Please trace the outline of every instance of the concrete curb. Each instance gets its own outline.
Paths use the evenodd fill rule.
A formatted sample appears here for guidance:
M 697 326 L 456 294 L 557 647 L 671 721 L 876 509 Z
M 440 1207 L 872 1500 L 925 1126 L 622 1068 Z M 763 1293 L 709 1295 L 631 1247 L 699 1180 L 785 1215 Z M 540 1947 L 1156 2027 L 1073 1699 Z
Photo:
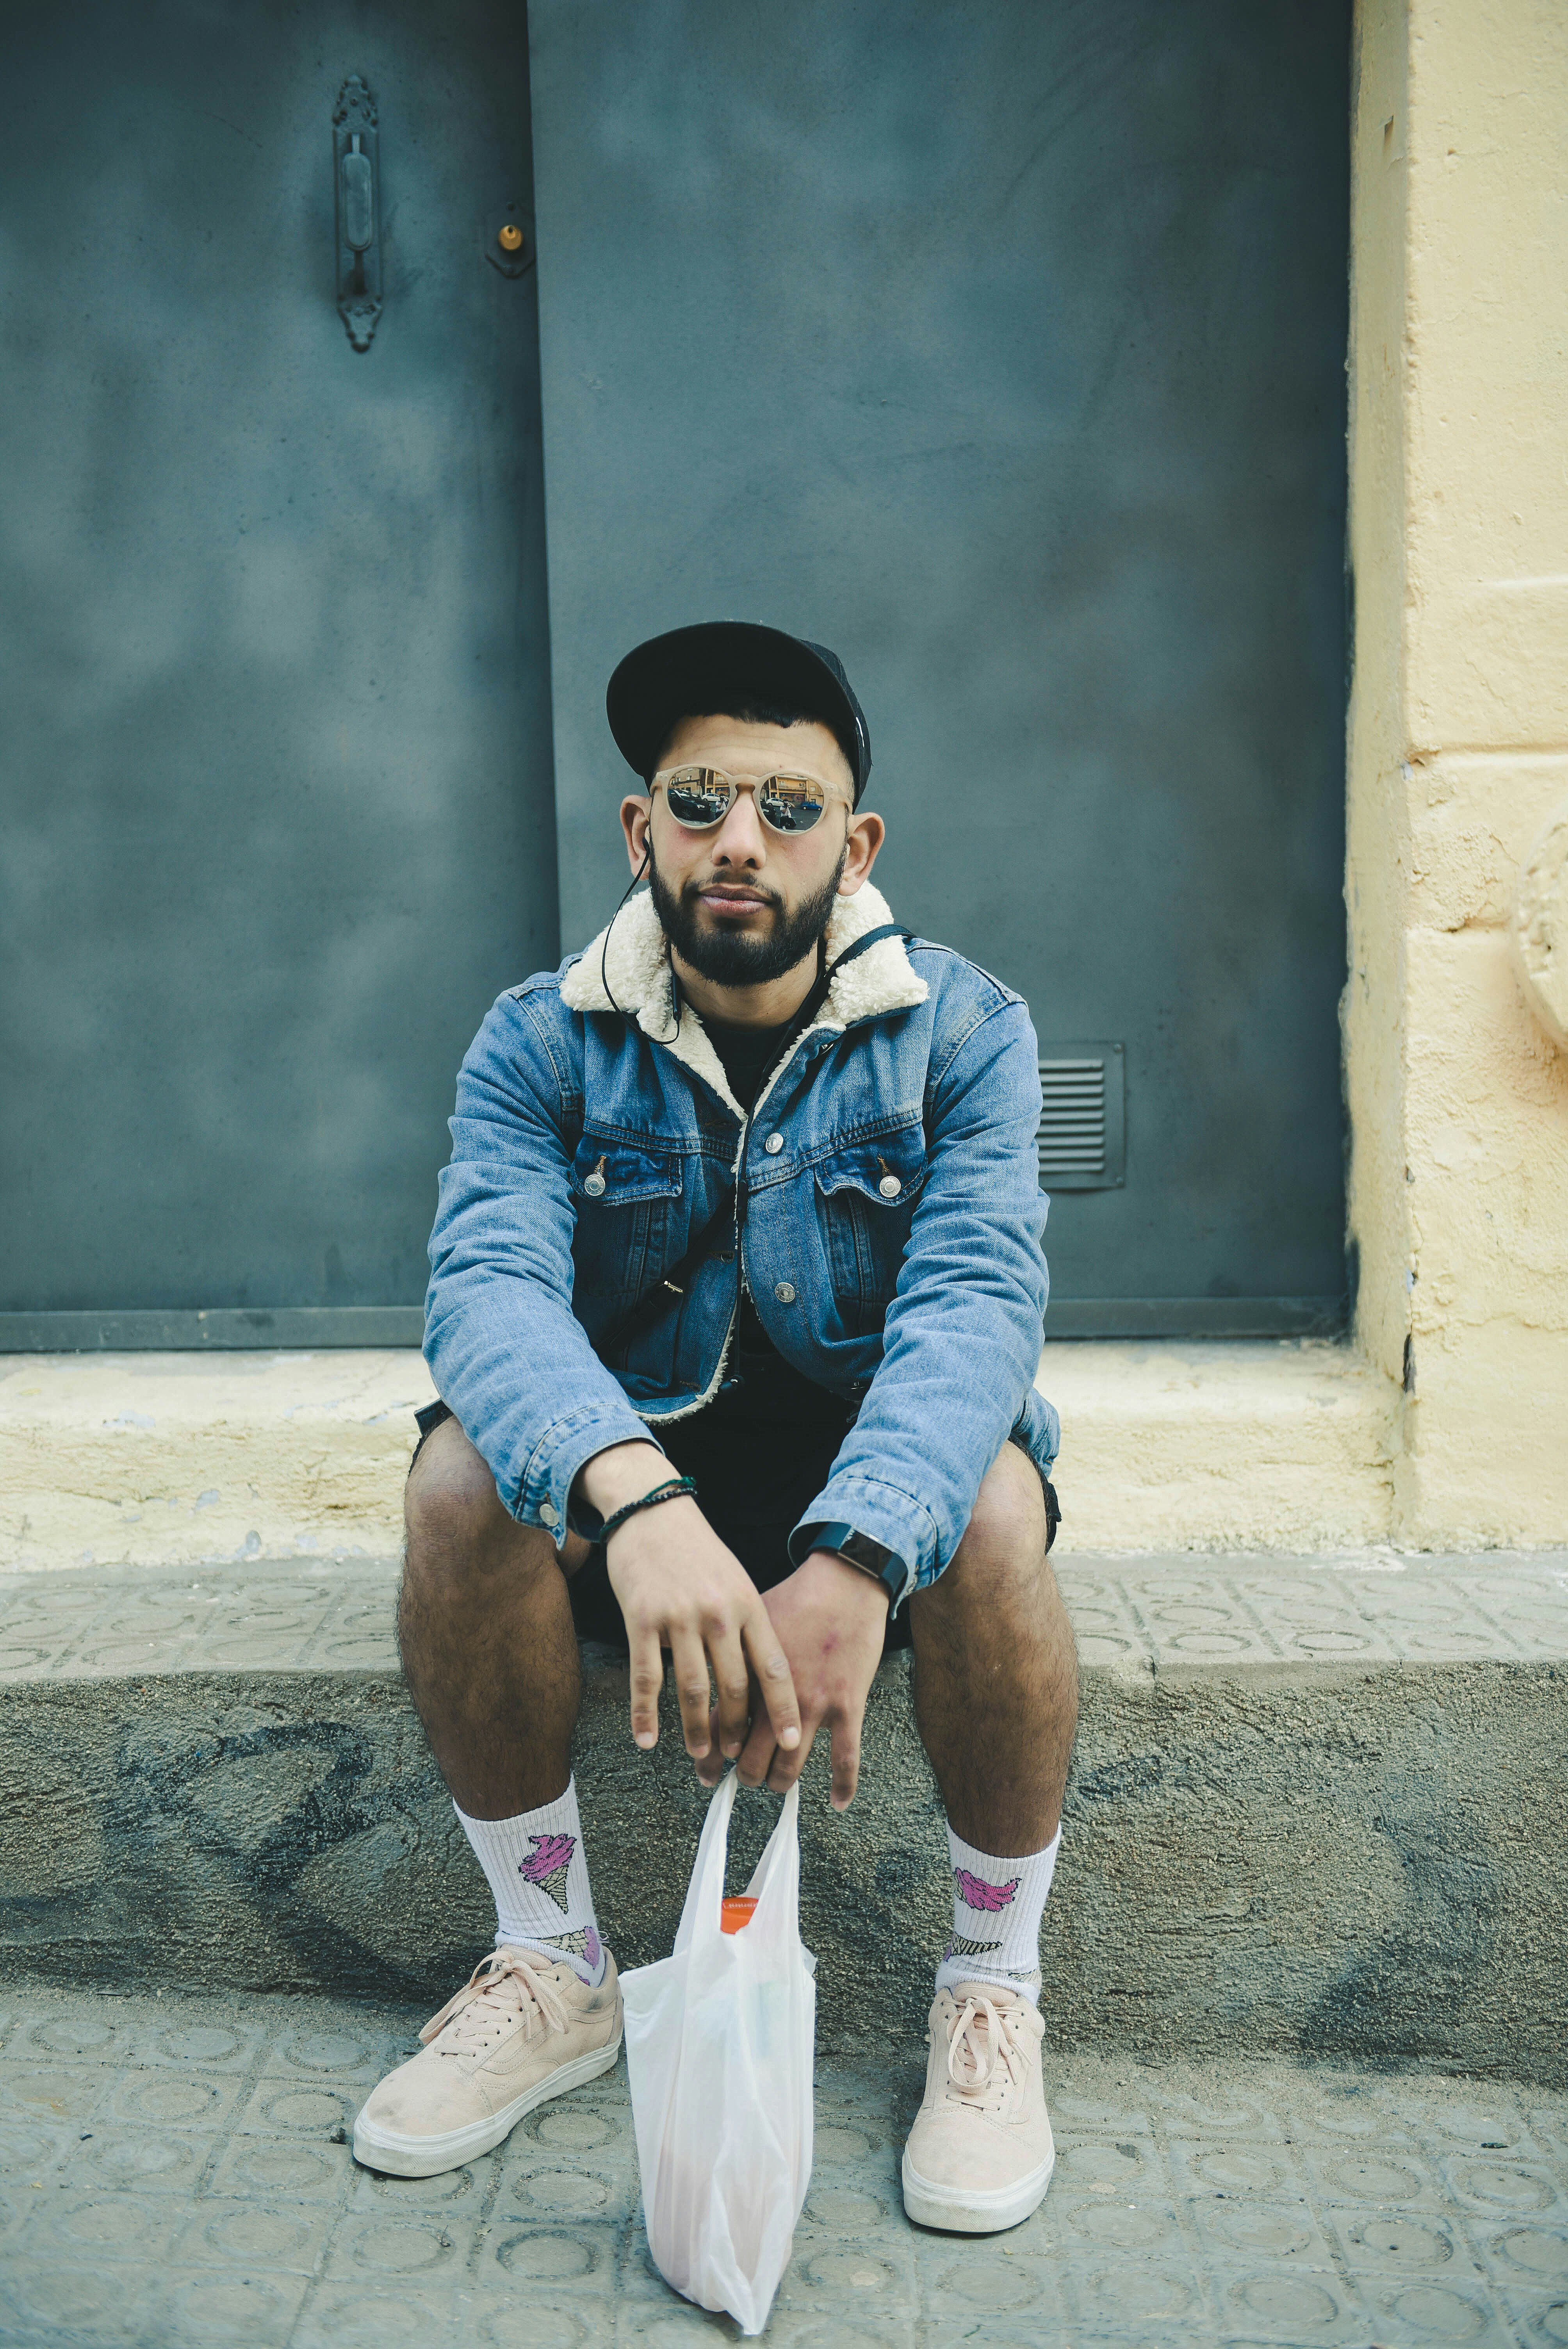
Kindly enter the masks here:
M 1330 1571 L 1252 1559 L 1203 1572 L 1182 1561 L 1067 1567 L 1062 1578 L 1083 1651 L 1083 1713 L 1057 1880 L 1042 1946 L 1052 2043 L 1202 2055 L 1249 2047 L 1377 2064 L 1419 2059 L 1554 2082 L 1567 2081 L 1568 1754 L 1562 1733 L 1568 1661 L 1568 1570 L 1539 1564 Z M 391 1568 L 271 1568 L 251 1586 L 89 1571 L 8 1580 L 0 1667 L 10 1685 L 0 1727 L 0 1931 L 13 1968 L 46 1976 L 327 1990 L 438 2002 L 489 1938 L 484 1892 L 406 1700 L 390 1648 Z M 829 1810 L 823 1756 L 812 1756 L 804 1801 L 803 1925 L 819 1956 L 822 2044 L 918 2032 L 952 1911 L 939 1804 L 912 1724 L 905 1659 L 889 1660 L 872 1693 L 861 1794 L 842 1818 Z M 668 1950 L 706 1802 L 680 1752 L 672 1713 L 653 1756 L 629 1744 L 624 1666 L 593 1651 L 575 1760 L 601 1919 L 623 1964 L 644 1962 Z M 740 1803 L 733 1880 L 752 1864 L 775 1809 L 763 1795 Z

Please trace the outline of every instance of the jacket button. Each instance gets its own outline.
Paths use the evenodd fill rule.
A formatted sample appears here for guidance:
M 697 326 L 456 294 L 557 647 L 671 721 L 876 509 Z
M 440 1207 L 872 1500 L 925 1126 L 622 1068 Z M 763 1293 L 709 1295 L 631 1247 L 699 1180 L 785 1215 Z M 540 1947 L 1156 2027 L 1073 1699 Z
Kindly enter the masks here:
M 586 1177 L 583 1184 L 583 1189 L 586 1195 L 596 1198 L 603 1195 L 606 1187 L 604 1177 L 594 1172 Z
M 554 1529 L 559 1523 L 559 1513 L 552 1503 L 547 1501 L 541 1505 L 539 1515 L 542 1524 L 549 1529 Z
M 898 1178 L 890 1174 L 881 1178 L 878 1185 L 879 1193 L 883 1199 L 891 1200 L 898 1196 L 902 1187 Z
M 766 1153 L 771 1155 L 776 1154 L 783 1148 L 783 1135 L 776 1132 L 767 1137 L 763 1145 Z
M 777 1300 L 787 1305 L 795 1301 L 796 1290 L 793 1285 L 786 1280 L 776 1284 L 774 1293 Z

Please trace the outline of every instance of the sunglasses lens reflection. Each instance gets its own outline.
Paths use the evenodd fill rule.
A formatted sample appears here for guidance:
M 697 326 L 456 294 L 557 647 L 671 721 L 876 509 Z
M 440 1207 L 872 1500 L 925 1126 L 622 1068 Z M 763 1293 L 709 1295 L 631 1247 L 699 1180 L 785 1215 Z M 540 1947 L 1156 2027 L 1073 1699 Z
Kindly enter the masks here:
M 758 793 L 758 811 L 771 828 L 781 833 L 798 833 L 813 828 L 826 807 L 826 795 L 817 784 L 807 779 L 776 775 L 766 781 Z
M 727 780 L 707 770 L 686 769 L 672 773 L 665 781 L 665 794 L 668 810 L 676 822 L 692 828 L 708 828 L 721 821 L 732 802 L 732 794 Z
M 674 771 L 663 779 L 669 812 L 685 828 L 708 830 L 721 822 L 733 803 L 737 791 L 729 777 L 718 771 L 693 767 Z M 763 822 L 781 835 L 799 834 L 815 827 L 828 805 L 824 787 L 809 778 L 776 774 L 756 786 L 756 803 Z

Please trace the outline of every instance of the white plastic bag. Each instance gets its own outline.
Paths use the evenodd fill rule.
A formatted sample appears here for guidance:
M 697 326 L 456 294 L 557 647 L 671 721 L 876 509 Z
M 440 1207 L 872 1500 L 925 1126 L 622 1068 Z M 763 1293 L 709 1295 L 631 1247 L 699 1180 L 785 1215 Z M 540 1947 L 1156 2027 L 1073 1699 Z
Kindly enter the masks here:
M 710 1802 L 672 1956 L 622 1975 L 626 2054 L 647 2236 L 655 2261 L 676 2291 L 708 2310 L 729 2312 L 748 2336 L 761 2333 L 790 2251 L 811 2168 L 816 1965 L 799 1936 L 798 1786 L 792 1786 L 748 1889 L 758 1903 L 749 1923 L 733 1935 L 720 1930 L 727 1846 L 737 1781 L 732 1768 Z

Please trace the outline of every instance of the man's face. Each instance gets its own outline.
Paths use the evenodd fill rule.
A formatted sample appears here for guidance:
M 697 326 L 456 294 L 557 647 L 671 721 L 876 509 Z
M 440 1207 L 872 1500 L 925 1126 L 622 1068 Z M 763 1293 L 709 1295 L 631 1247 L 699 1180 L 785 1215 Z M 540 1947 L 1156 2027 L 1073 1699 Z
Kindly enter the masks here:
M 809 833 L 780 835 L 762 822 L 752 792 L 741 790 L 722 823 L 710 831 L 688 831 L 671 817 L 662 788 L 649 799 L 628 797 L 622 810 L 634 870 L 649 853 L 650 883 L 662 922 L 678 957 L 703 978 L 726 988 L 764 984 L 792 969 L 811 951 L 825 928 L 836 896 L 858 891 L 869 870 L 883 833 L 880 817 L 854 815 L 852 775 L 835 737 L 820 723 L 801 721 L 787 728 L 720 717 L 687 718 L 671 734 L 660 760 L 661 771 L 689 764 L 720 770 L 744 784 L 783 773 L 804 776 L 823 785 L 830 804 Z

